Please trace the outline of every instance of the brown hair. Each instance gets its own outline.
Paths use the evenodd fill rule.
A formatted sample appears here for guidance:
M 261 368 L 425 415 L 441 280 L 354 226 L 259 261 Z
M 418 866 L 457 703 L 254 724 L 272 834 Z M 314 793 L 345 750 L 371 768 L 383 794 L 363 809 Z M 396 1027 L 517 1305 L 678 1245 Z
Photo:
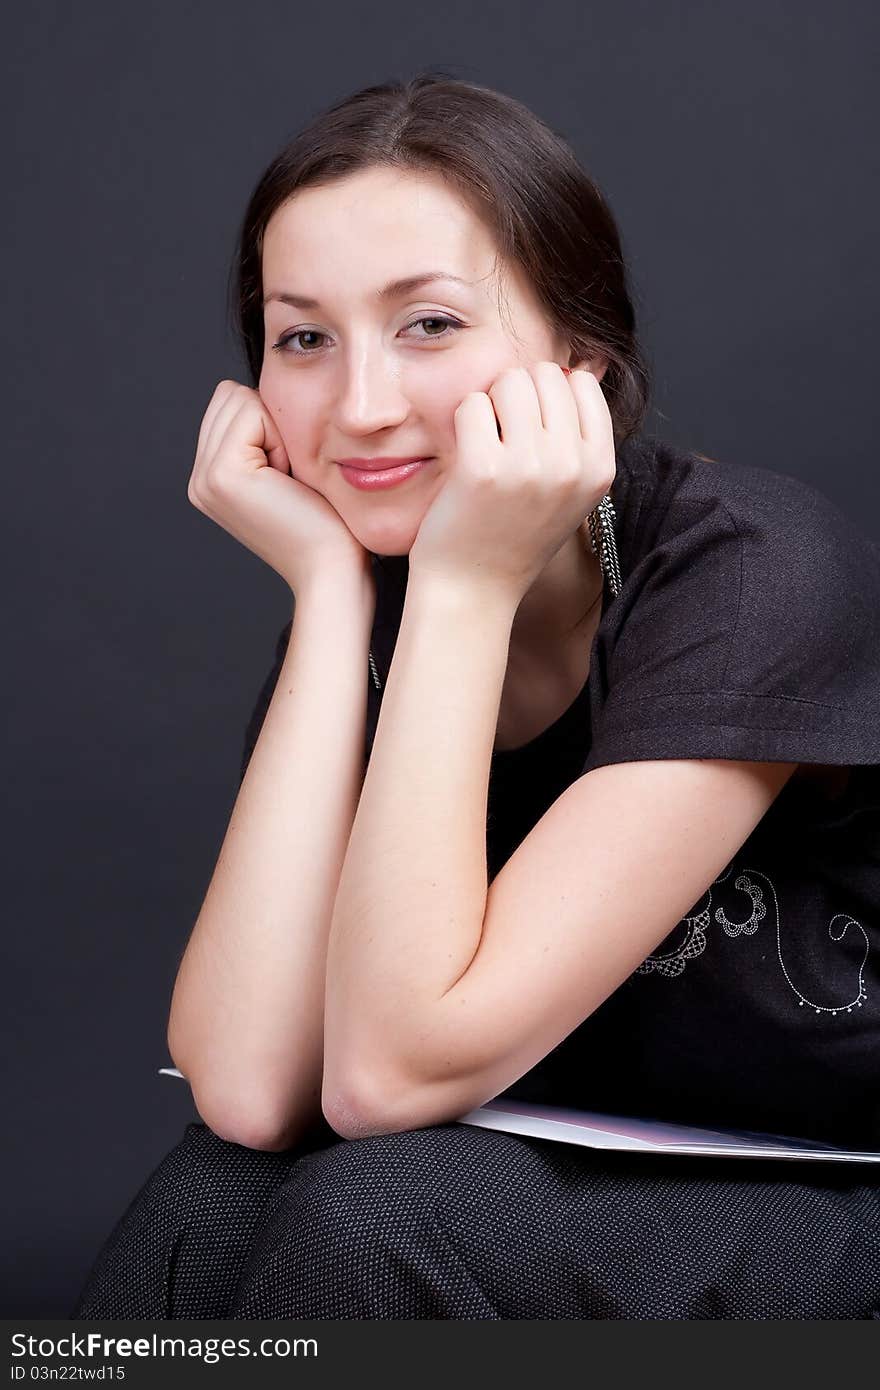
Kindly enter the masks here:
M 503 261 L 521 266 L 543 306 L 551 326 L 571 347 L 570 365 L 602 353 L 609 361 L 601 383 L 618 445 L 641 428 L 648 406 L 651 379 L 635 330 L 635 315 L 617 226 L 604 196 L 580 166 L 570 146 L 523 104 L 509 96 L 433 69 L 407 80 L 366 87 L 325 110 L 286 145 L 267 168 L 252 193 L 240 229 L 232 285 L 236 325 L 254 388 L 260 379 L 264 349 L 262 250 L 264 232 L 274 212 L 300 188 L 327 184 L 365 167 L 386 166 L 440 175 L 456 189 L 490 229 Z

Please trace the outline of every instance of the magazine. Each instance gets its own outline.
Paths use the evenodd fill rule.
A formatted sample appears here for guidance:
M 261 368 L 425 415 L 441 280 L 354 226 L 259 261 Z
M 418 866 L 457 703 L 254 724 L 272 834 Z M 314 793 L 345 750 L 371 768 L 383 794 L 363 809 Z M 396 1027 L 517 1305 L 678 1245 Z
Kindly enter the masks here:
M 606 1150 L 711 1156 L 726 1156 L 866 1162 L 880 1162 L 880 1152 L 843 1149 L 821 1141 L 733 1129 L 711 1130 L 646 1118 L 604 1114 L 499 1097 L 464 1115 L 457 1122 L 533 1137 Z M 177 1068 L 159 1068 L 159 1073 L 186 1079 Z

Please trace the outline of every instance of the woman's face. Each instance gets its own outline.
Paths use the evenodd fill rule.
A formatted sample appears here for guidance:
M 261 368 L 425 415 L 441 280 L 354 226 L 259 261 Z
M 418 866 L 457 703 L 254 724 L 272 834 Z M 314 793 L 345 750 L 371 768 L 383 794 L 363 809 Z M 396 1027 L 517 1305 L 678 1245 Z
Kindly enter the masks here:
M 553 334 L 520 269 L 497 265 L 495 244 L 482 222 L 440 177 L 382 167 L 359 171 L 327 186 L 302 189 L 276 211 L 266 228 L 262 259 L 265 349 L 258 390 L 283 439 L 295 477 L 326 497 L 364 548 L 381 555 L 404 555 L 412 548 L 422 519 L 455 463 L 454 411 L 468 392 L 488 390 L 503 368 L 543 359 L 569 366 L 567 346 Z M 432 461 L 405 481 L 380 491 L 361 491 L 348 482 L 336 460 L 379 456 L 428 458 Z M 379 292 L 393 281 L 437 271 L 462 279 L 464 285 L 445 278 L 380 297 Z M 307 305 L 286 303 L 281 297 L 315 301 Z

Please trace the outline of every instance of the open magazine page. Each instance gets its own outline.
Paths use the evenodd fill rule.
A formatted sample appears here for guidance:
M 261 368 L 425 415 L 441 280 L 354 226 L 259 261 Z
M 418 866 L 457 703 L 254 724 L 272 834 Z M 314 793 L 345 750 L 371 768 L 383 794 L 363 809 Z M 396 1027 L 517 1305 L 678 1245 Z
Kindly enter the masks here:
M 643 1118 L 610 1115 L 502 1098 L 497 1098 L 461 1117 L 458 1122 L 538 1138 L 609 1150 L 693 1155 L 874 1162 L 880 1162 L 880 1152 L 848 1150 L 814 1140 L 737 1130 L 709 1130 Z M 185 1079 L 177 1068 L 159 1068 L 160 1073 Z

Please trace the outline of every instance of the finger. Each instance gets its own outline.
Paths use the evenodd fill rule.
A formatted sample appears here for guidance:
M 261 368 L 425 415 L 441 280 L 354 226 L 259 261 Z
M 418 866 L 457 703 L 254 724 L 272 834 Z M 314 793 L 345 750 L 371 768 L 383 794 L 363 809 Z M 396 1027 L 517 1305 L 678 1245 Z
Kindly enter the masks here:
M 539 361 L 530 365 L 545 430 L 555 434 L 561 438 L 576 437 L 580 434 L 580 417 L 576 399 L 566 379 L 567 371 L 553 361 Z
M 499 427 L 500 438 L 505 444 L 518 440 L 533 440 L 543 428 L 542 412 L 532 375 L 526 366 L 505 369 L 493 383 L 487 394 L 492 402 Z
M 456 444 L 456 451 L 459 457 L 482 462 L 488 468 L 499 442 L 496 413 L 489 395 L 483 392 L 472 392 L 464 397 L 453 414 L 453 426 Z
M 572 371 L 568 382 L 570 391 L 577 408 L 581 437 L 586 441 L 596 441 L 604 437 L 608 442 L 613 441 L 613 431 L 610 426 L 610 415 L 600 383 L 593 373 L 585 369 L 577 369 Z
M 217 428 L 226 432 L 218 440 L 218 450 L 223 441 L 235 438 L 235 455 L 254 464 L 259 468 L 265 466 L 261 459 L 253 457 L 255 452 L 279 471 L 288 473 L 288 459 L 284 445 L 276 425 L 258 393 L 247 387 L 230 405 L 230 411 L 224 423 L 218 419 Z
M 262 447 L 265 453 L 270 466 L 285 474 L 292 473 L 292 470 L 286 448 L 276 424 L 267 407 L 260 400 L 260 407 L 264 426 Z
M 205 461 L 209 463 L 213 461 L 219 449 L 221 443 L 233 419 L 241 408 L 244 397 L 242 392 L 233 388 L 225 397 L 215 415 L 206 435 L 204 450 Z
M 233 383 L 227 380 L 223 380 L 218 383 L 204 412 L 200 426 L 196 448 L 196 454 L 203 450 L 212 426 L 217 414 L 233 388 Z

